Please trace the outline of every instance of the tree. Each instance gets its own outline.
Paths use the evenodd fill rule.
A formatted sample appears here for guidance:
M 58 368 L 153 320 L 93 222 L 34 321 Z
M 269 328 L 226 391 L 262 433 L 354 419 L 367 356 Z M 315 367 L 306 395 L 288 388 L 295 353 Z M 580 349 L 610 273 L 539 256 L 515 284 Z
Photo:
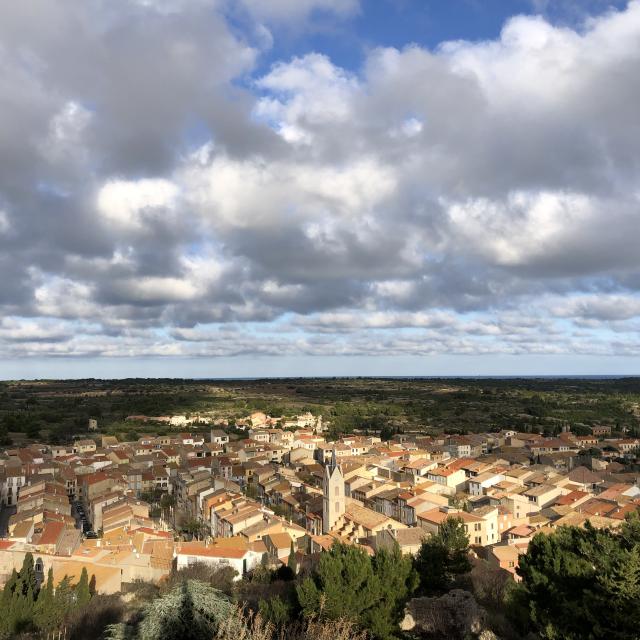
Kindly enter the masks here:
M 32 553 L 28 552 L 24 556 L 22 567 L 19 573 L 20 588 L 24 596 L 30 591 L 35 596 L 37 593 L 37 581 L 35 573 L 34 561 Z
M 54 623 L 56 616 L 54 600 L 54 587 L 53 570 L 49 567 L 46 585 L 41 589 L 35 606 L 34 619 L 37 626 L 41 629 L 46 630 L 50 630 L 54 628 Z
M 37 582 L 34 565 L 33 555 L 30 552 L 25 554 L 22 567 L 19 573 L 15 589 L 13 594 L 11 607 L 13 612 L 14 624 L 16 630 L 22 630 L 28 628 L 32 622 L 35 602 L 38 593 L 37 588 Z
M 142 640 L 211 640 L 221 623 L 232 615 L 234 608 L 226 596 L 217 590 L 199 581 L 188 580 L 175 587 L 168 593 L 154 600 L 144 607 L 141 620 L 134 629 L 129 629 L 123 624 L 113 625 L 107 628 L 106 638 L 113 640 L 123 638 Z
M 462 519 L 458 517 L 449 517 L 443 521 L 437 534 L 433 534 L 424 541 L 416 557 L 416 569 L 419 575 L 422 590 L 428 594 L 440 593 L 448 589 L 452 584 L 456 577 L 469 572 L 471 567 L 468 555 L 468 545 L 469 541 Z
M 419 579 L 410 557 L 403 555 L 397 543 L 389 550 L 383 548 L 377 551 L 372 560 L 374 574 L 378 577 L 380 585 L 380 599 L 378 605 L 369 613 L 367 626 L 378 638 L 389 638 L 393 636 L 404 614 L 404 606 L 410 595 L 414 592 L 418 585 Z
M 12 573 L 6 583 L 5 583 L 0 601 L 1 609 L 3 614 L 0 618 L 0 637 L 5 637 L 13 632 L 13 621 L 11 609 L 11 602 L 18 580 L 18 573 L 14 568 Z
M 389 424 L 385 424 L 380 431 L 380 437 L 382 441 L 387 441 L 391 439 L 395 434 L 394 429 Z
M 297 560 L 295 552 L 293 540 L 290 547 L 290 551 L 287 564 L 294 576 L 297 574 Z
M 83 566 L 80 579 L 75 589 L 75 597 L 76 605 L 80 607 L 88 603 L 91 599 L 91 593 L 90 591 L 88 575 L 86 567 Z
M 69 577 L 65 575 L 56 587 L 54 597 L 54 626 L 60 626 L 73 607 L 75 594 Z
M 372 559 L 361 547 L 335 543 L 328 552 L 322 554 L 317 568 L 312 577 L 304 580 L 297 588 L 298 600 L 304 616 L 308 618 L 319 617 L 333 620 L 346 619 L 356 622 L 359 626 L 371 630 L 376 638 L 387 639 L 394 636 L 406 600 L 417 584 L 417 578 L 412 568 L 410 559 L 403 557 L 397 545 L 392 551 L 379 550 Z
M 34 565 L 33 555 L 29 552 L 25 554 L 20 572 L 13 571 L 3 590 L 2 597 L 2 608 L 3 614 L 0 621 L 0 632 L 12 635 L 27 630 L 33 626 L 35 603 L 38 591 Z
M 628 518 L 619 531 L 597 530 L 587 523 L 584 528 L 561 527 L 549 535 L 538 534 L 531 540 L 527 553 L 520 558 L 518 572 L 522 579 L 517 597 L 528 603 L 530 624 L 546 638 L 562 638 L 568 640 L 608 638 L 614 640 L 637 637 L 640 626 L 640 522 L 636 513 Z
M 278 628 L 282 628 L 291 619 L 291 605 L 279 596 L 275 596 L 266 600 L 262 598 L 259 603 L 259 612 L 264 619 Z
M 328 619 L 350 618 L 363 623 L 367 612 L 378 602 L 380 591 L 378 579 L 374 574 L 371 561 L 365 551 L 357 547 L 335 543 L 328 552 L 322 554 L 317 568 L 312 578 L 305 579 L 297 589 L 298 599 L 304 615 L 310 617 L 317 615 Z
M 190 519 L 182 523 L 181 530 L 188 534 L 197 539 L 203 533 L 204 527 L 203 523 L 196 519 Z

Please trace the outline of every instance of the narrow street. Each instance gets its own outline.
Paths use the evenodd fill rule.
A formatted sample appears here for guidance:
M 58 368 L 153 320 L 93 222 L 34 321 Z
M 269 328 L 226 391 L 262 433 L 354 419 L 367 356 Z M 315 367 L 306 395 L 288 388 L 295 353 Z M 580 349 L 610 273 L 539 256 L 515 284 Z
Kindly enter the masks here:
M 5 537 L 7 532 L 8 522 L 11 515 L 15 514 L 16 510 L 15 506 L 8 507 L 4 506 L 0 508 L 0 537 Z

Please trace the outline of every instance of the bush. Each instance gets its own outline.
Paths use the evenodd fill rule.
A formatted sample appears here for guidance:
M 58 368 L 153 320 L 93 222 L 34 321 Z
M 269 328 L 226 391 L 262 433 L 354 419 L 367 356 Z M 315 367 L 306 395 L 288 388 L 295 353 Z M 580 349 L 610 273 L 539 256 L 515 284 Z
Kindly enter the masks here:
M 367 640 L 371 637 L 365 631 L 359 630 L 353 622 L 343 619 L 327 622 L 314 619 L 293 623 L 279 630 L 271 623 L 263 619 L 261 615 L 245 614 L 239 606 L 228 619 L 220 625 L 214 640 Z
M 119 595 L 94 595 L 89 604 L 75 611 L 70 617 L 68 623 L 68 640 L 85 640 L 89 638 L 101 638 L 107 626 L 118 623 L 123 619 L 126 609 Z
M 161 589 L 164 594 L 188 580 L 195 580 L 206 584 L 216 589 L 229 596 L 233 596 L 235 589 L 235 585 L 234 581 L 237 573 L 231 566 L 221 567 L 214 567 L 202 562 L 198 562 L 189 566 L 173 572 L 169 575 L 168 580 L 162 585 Z
M 140 613 L 140 620 L 130 625 L 120 624 L 109 626 L 106 636 L 107 640 L 183 640 L 210 640 L 218 630 L 219 626 L 233 613 L 234 608 L 227 597 L 219 591 L 202 582 L 194 580 L 188 580 L 177 586 L 163 596 L 157 598 L 145 606 Z

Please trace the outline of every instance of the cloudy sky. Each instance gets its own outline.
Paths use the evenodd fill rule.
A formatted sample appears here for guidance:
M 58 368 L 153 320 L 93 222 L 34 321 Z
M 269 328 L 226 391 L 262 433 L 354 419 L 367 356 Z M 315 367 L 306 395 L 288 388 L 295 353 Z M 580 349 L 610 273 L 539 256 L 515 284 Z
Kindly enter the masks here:
M 30 0 L 2 3 L 0 17 L 0 377 L 355 375 L 640 373 L 640 0 L 117 0 Z

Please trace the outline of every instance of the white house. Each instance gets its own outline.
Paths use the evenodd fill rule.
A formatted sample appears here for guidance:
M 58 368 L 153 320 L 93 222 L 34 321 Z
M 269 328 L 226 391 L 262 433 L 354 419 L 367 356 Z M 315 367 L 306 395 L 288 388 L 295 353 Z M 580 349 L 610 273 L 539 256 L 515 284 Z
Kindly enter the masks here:
M 262 558 L 262 553 L 254 551 L 239 542 L 237 545 L 223 544 L 214 544 L 210 545 L 202 542 L 188 542 L 182 544 L 178 549 L 176 556 L 176 565 L 178 570 L 198 563 L 202 563 L 216 567 L 231 566 L 237 573 L 235 580 L 240 579 L 245 573 L 254 569 L 260 562 Z
M 469 493 L 473 496 L 482 496 L 486 489 L 504 480 L 506 476 L 491 471 L 482 473 L 475 477 L 469 479 L 468 483 Z

